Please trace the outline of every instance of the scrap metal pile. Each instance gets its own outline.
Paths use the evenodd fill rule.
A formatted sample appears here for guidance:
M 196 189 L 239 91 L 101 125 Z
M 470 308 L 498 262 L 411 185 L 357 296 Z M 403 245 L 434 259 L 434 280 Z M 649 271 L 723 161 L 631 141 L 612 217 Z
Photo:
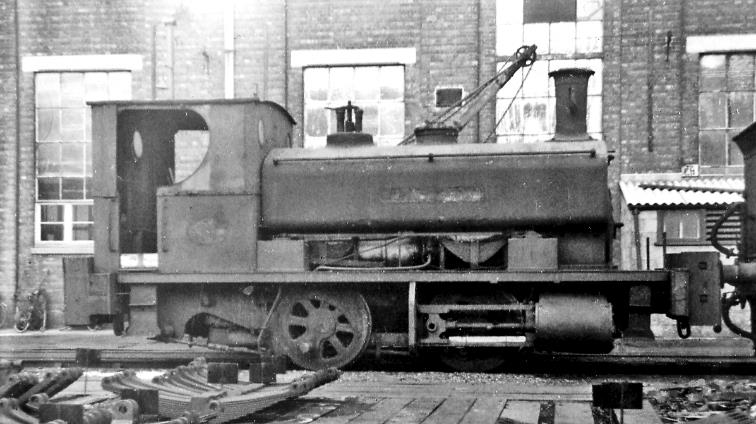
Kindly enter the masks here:
M 692 381 L 685 386 L 664 388 L 650 391 L 646 393 L 646 397 L 657 411 L 664 423 L 681 423 L 694 422 L 703 424 L 714 423 L 751 423 L 756 422 L 756 383 L 745 380 L 729 381 L 718 379 L 708 381 L 701 379 Z
M 110 393 L 98 395 L 70 395 L 54 397 L 84 374 L 79 367 L 44 372 L 40 375 L 28 371 L 12 375 L 0 387 L 0 423 L 43 424 L 87 424 L 138 423 L 187 424 L 222 423 L 246 416 L 281 401 L 302 395 L 315 388 L 338 378 L 339 370 L 330 369 L 309 373 L 291 382 L 277 384 L 275 374 L 278 370 L 273 361 L 250 364 L 250 382 L 238 382 L 239 372 L 237 364 L 208 364 L 202 357 L 187 365 L 178 367 L 148 381 L 138 378 L 135 372 L 129 370 L 119 372 L 102 380 L 102 388 Z

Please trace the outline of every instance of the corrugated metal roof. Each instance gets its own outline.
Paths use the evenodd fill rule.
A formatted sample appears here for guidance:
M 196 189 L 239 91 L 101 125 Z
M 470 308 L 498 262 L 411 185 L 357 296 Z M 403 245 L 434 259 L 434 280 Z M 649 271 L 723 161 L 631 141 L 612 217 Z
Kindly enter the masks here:
M 705 177 L 681 179 L 678 174 L 661 175 L 657 174 L 637 174 L 633 175 L 622 175 L 620 183 L 620 188 L 628 206 L 639 207 L 668 206 L 721 206 L 743 201 L 744 180 L 739 178 Z

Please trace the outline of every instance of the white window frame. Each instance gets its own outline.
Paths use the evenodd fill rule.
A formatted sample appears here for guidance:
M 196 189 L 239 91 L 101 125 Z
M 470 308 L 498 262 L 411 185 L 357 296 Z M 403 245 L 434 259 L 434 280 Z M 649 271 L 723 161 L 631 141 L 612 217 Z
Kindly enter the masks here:
M 37 189 L 37 166 L 35 162 L 34 233 L 34 245 L 30 251 L 35 254 L 91 254 L 94 250 L 94 240 L 73 240 L 73 229 L 76 224 L 94 222 L 92 221 L 74 221 L 74 205 L 93 205 L 93 199 L 72 199 L 38 200 Z M 22 58 L 22 72 L 31 73 L 35 79 L 37 73 L 55 73 L 59 74 L 75 72 L 85 73 L 92 72 L 126 72 L 131 73 L 142 69 L 142 55 L 121 54 L 123 55 L 82 55 L 60 56 L 27 56 Z M 50 241 L 41 240 L 42 232 L 41 209 L 42 205 L 58 205 L 63 206 L 63 240 Z M 39 143 L 36 136 L 37 120 L 37 107 L 35 102 L 34 120 L 35 124 L 35 135 L 34 140 L 35 152 Z M 131 86 L 128 86 L 128 100 L 132 94 Z M 129 80 L 133 82 L 133 75 Z M 35 86 L 35 99 L 37 94 Z M 91 154 L 91 146 L 88 153 Z

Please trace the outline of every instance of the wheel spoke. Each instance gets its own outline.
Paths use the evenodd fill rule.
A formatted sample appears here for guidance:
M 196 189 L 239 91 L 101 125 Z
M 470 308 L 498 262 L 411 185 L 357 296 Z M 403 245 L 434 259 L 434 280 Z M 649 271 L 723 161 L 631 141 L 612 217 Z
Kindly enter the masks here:
M 304 317 L 300 317 L 295 315 L 289 315 L 288 319 L 288 323 L 291 325 L 296 325 L 301 326 L 306 328 L 310 328 L 311 324 L 310 320 Z
M 343 355 L 346 351 L 347 347 L 343 345 L 340 339 L 335 335 L 332 335 L 327 339 L 337 352 L 339 355 Z
M 345 333 L 354 334 L 355 330 L 350 323 L 338 323 L 336 327 L 336 332 L 341 332 Z

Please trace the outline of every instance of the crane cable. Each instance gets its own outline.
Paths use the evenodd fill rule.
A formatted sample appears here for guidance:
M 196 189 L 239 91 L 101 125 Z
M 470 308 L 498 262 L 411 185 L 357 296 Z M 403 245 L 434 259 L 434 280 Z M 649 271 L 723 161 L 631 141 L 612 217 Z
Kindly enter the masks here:
M 496 134 L 497 129 L 510 109 L 517 97 L 521 91 L 532 69 L 532 66 L 527 68 L 528 69 L 514 95 L 510 101 L 507 107 L 503 112 L 495 124 L 493 129 L 485 139 L 482 143 L 490 143 L 491 138 Z
M 435 117 L 425 122 L 428 126 L 433 125 L 450 120 L 450 119 L 461 111 L 464 104 L 470 100 L 476 97 L 489 86 L 497 81 L 499 77 L 510 65 L 518 57 L 520 50 L 509 56 L 505 62 L 502 71 L 498 72 L 492 77 L 478 87 L 463 98 L 459 100 Z M 402 145 L 409 144 L 415 137 L 414 133 L 411 133 L 398 143 L 398 145 Z M 522 87 L 522 83 L 519 89 L 518 87 L 518 94 Z M 529 75 L 530 68 L 528 72 Z

